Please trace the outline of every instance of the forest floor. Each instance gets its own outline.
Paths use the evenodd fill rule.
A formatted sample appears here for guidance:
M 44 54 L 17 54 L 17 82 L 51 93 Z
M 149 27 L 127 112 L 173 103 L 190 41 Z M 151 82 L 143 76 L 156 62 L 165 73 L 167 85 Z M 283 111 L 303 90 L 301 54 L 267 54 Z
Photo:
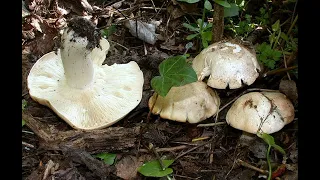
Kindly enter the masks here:
M 154 92 L 150 84 L 151 79 L 158 74 L 158 66 L 165 59 L 171 56 L 184 54 L 187 42 L 186 37 L 191 33 L 181 25 L 188 17 L 191 21 L 202 17 L 202 5 L 188 4 L 176 1 L 128 0 L 122 1 L 114 0 L 102 2 L 89 0 L 87 5 L 81 4 L 81 0 L 54 1 L 50 0 L 26 0 L 23 12 L 27 15 L 23 18 L 22 29 L 23 38 L 22 63 L 23 67 L 22 98 L 26 104 L 22 113 L 23 119 L 26 123 L 22 128 L 22 179 L 36 180 L 63 179 L 152 179 L 137 172 L 137 168 L 145 162 L 158 159 L 148 148 L 151 142 L 159 156 L 175 160 L 171 166 L 173 179 L 224 179 L 233 180 L 266 179 L 268 169 L 266 155 L 268 145 L 260 138 L 256 136 L 248 145 L 241 140 L 242 132 L 224 123 L 215 126 L 199 127 L 195 124 L 182 123 L 163 119 L 156 115 L 151 115 L 147 123 L 147 118 L 149 111 L 148 100 Z M 43 55 L 58 48 L 60 32 L 67 20 L 74 16 L 88 16 L 102 30 L 114 24 L 114 31 L 108 38 L 111 47 L 104 63 L 109 65 L 127 63 L 131 61 L 137 62 L 144 75 L 143 96 L 139 105 L 121 120 L 109 127 L 99 130 L 86 131 L 76 130 L 71 127 L 49 108 L 38 103 L 32 99 L 28 93 L 27 83 L 26 79 L 33 64 Z M 282 154 L 272 148 L 270 155 L 275 177 L 279 179 L 293 180 L 298 178 L 297 140 L 298 124 L 298 102 L 294 101 L 295 119 L 281 130 L 272 134 L 276 143 L 284 149 L 286 153 L 285 165 Z M 251 88 L 279 90 L 280 83 L 288 78 L 287 73 L 278 73 L 258 78 L 252 85 L 232 90 L 217 90 L 221 101 L 221 108 L 236 98 Z M 155 44 L 149 44 L 133 36 L 124 24 L 129 19 L 157 23 L 156 32 L 159 36 Z M 226 121 L 226 113 L 231 105 L 227 105 L 219 114 L 218 118 L 213 117 L 200 122 L 203 124 Z M 115 161 L 112 165 L 108 165 L 94 155 L 100 153 L 111 153 L 116 154 Z M 199 43 L 194 42 L 194 46 L 187 52 L 194 58 L 199 52 Z M 232 38 L 229 34 L 225 32 L 223 39 Z M 298 80 L 291 75 L 293 82 Z M 260 39 L 265 39 L 265 35 L 261 35 Z

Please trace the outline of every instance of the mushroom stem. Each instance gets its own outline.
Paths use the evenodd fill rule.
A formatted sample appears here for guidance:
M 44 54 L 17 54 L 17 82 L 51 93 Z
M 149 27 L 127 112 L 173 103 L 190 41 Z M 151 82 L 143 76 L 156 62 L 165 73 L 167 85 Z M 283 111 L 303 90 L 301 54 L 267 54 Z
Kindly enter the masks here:
M 91 50 L 87 48 L 88 41 L 86 37 L 75 36 L 75 32 L 68 28 L 64 30 L 62 37 L 61 57 L 66 78 L 68 86 L 79 89 L 83 89 L 90 86 L 93 80 L 94 71 L 93 64 L 91 56 Z

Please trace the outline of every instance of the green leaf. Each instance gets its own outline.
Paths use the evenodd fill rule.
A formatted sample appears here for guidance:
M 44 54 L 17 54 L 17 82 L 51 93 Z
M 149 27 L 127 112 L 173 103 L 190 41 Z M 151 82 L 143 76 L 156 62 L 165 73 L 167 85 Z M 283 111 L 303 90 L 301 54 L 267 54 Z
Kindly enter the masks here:
M 232 6 L 226 1 L 224 0 L 213 0 L 214 2 L 224 7 L 229 8 Z
M 210 0 L 205 0 L 205 1 L 204 5 L 205 9 L 210 10 L 212 10 L 212 4 L 208 1 Z
M 100 153 L 94 156 L 98 158 L 99 158 L 104 161 L 105 164 L 112 165 L 114 163 L 116 156 L 116 154 L 108 153 Z
M 199 26 L 200 27 L 201 27 L 202 19 L 197 19 L 197 23 Z M 205 25 L 205 22 L 204 22 L 203 24 L 204 26 L 205 27 L 204 23 Z
M 275 143 L 274 138 L 270 135 L 266 133 L 257 133 L 257 136 L 263 139 L 267 144 L 272 146 L 276 144 Z
M 208 47 L 208 43 L 204 36 L 201 37 L 201 43 L 202 41 L 203 48 L 207 48 Z
M 191 31 L 194 31 L 199 32 L 200 29 L 191 25 L 187 23 L 183 23 L 183 26 Z
M 167 168 L 175 161 L 173 160 L 162 160 L 162 162 L 164 166 L 166 169 L 164 170 L 163 171 L 158 160 L 154 160 L 143 164 L 143 165 L 138 168 L 138 172 L 145 176 L 150 177 L 161 177 L 166 176 L 172 173 L 173 171 L 173 169 L 171 168 Z
M 200 34 L 198 33 L 194 34 L 192 34 L 187 36 L 186 39 L 189 40 L 193 39 L 194 38 Z
M 281 153 L 285 155 L 286 154 L 283 148 L 278 145 L 275 144 L 271 146 L 273 147 Z
M 229 8 L 225 7 L 224 8 L 224 17 L 229 17 L 238 16 L 239 14 L 239 6 L 238 8 L 237 4 L 233 3 L 231 3 Z
M 211 23 L 206 23 L 206 25 L 203 30 L 208 30 L 206 29 L 212 28 L 213 24 Z
M 24 122 L 26 121 L 22 119 L 22 128 L 24 126 L 26 122 Z
M 102 36 L 106 38 L 107 38 L 113 34 L 117 30 L 116 25 L 111 25 L 111 26 L 105 29 L 103 29 L 100 31 Z
M 202 38 L 206 40 L 207 41 L 211 41 L 212 39 L 212 32 L 211 31 L 208 31 L 204 32 L 201 34 Z
M 151 81 L 151 85 L 153 89 L 154 89 L 156 93 L 163 97 L 165 97 L 171 88 L 171 87 L 178 86 L 183 86 L 183 85 L 197 81 L 197 77 L 196 73 L 191 66 L 191 65 L 186 62 L 186 56 L 184 55 L 180 55 L 178 56 L 174 56 L 167 59 L 162 62 L 159 66 L 159 70 L 160 76 L 158 76 L 154 77 Z
M 284 33 L 282 31 L 280 37 L 286 41 L 288 41 L 288 36 Z
M 190 4 L 199 2 L 201 0 L 176 0 L 182 2 L 190 3 Z
M 277 20 L 272 26 L 272 31 L 275 32 L 279 30 L 280 28 L 280 20 Z

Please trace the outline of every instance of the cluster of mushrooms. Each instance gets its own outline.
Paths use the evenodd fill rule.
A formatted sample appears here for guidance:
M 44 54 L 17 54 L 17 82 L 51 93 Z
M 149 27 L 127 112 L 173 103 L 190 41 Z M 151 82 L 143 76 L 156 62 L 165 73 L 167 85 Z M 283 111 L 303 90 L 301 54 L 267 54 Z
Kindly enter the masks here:
M 68 23 L 68 27 L 64 29 L 61 40 L 61 46 L 58 50 L 46 54 L 37 61 L 31 69 L 27 80 L 30 97 L 41 104 L 49 107 L 60 117 L 75 129 L 91 130 L 105 128 L 119 121 L 136 107 L 141 101 L 144 81 L 143 74 L 136 62 L 132 61 L 126 64 L 102 65 L 106 57 L 110 46 L 107 40 L 99 36 L 93 24 L 89 20 L 82 18 L 74 18 Z M 259 75 L 260 68 L 255 54 L 239 44 L 228 42 L 218 42 L 209 46 L 193 59 L 192 66 L 198 77 L 198 81 L 178 87 L 173 87 L 165 97 L 157 96 L 155 92 L 149 99 L 149 106 L 153 114 L 160 115 L 162 118 L 181 122 L 198 123 L 214 115 L 219 111 L 220 99 L 215 89 L 234 89 L 242 87 L 244 84 L 251 85 Z M 227 112 L 226 120 L 228 124 L 235 128 L 254 134 L 259 130 L 270 134 L 278 131 L 294 119 L 294 107 L 288 98 L 280 92 L 250 92 L 238 98 Z
M 251 51 L 239 44 L 231 42 L 220 41 L 209 46 L 200 52 L 192 61 L 192 66 L 198 76 L 198 81 L 193 83 L 178 87 L 173 87 L 165 97 L 156 96 L 156 92 L 149 100 L 149 107 L 154 114 L 159 114 L 161 118 L 182 122 L 197 123 L 215 115 L 219 111 L 220 99 L 215 89 L 225 89 L 228 87 L 232 89 L 243 87 L 244 84 L 251 85 L 258 78 L 260 69 L 255 53 Z M 294 117 L 294 107 L 290 100 L 283 94 L 279 92 L 250 92 L 243 95 L 236 100 L 228 111 L 226 117 L 226 121 L 230 126 L 248 133 L 257 134 L 257 132 L 262 132 L 270 134 L 279 131 L 287 124 L 293 121 Z M 155 104 L 153 109 L 150 107 Z

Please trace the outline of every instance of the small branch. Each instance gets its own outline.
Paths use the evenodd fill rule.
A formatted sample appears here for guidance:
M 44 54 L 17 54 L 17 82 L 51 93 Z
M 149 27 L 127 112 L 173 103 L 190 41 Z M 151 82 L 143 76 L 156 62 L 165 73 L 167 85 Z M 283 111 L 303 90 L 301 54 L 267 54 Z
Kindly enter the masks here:
M 126 47 L 114 41 L 110 40 L 109 41 L 113 43 L 114 43 L 119 46 L 123 48 L 128 51 L 129 49 Z
M 263 170 L 252 165 L 248 163 L 241 160 L 242 159 L 237 159 L 237 163 L 238 163 L 243 166 L 251 169 L 261 173 L 262 174 L 268 175 L 268 171 L 264 170 Z
M 208 127 L 222 125 L 227 123 L 225 122 L 216 122 L 218 123 L 214 123 L 202 124 L 198 124 L 197 127 Z
M 160 10 L 158 11 L 162 10 L 166 10 L 166 8 L 162 8 L 152 7 L 141 7 L 141 9 L 147 9 L 150 10 L 148 9 Z M 157 11 L 157 13 L 158 13 L 158 12 Z
M 24 145 L 30 148 L 35 148 L 34 145 L 27 143 L 23 141 L 22 140 L 22 145 Z
M 285 68 L 282 68 L 269 71 L 263 74 L 262 77 L 266 77 L 267 76 L 276 74 L 289 71 L 290 70 L 292 70 L 298 68 L 298 66 L 296 65 L 294 66 L 289 67 Z
M 176 151 L 188 148 L 188 146 L 184 145 L 180 145 L 182 146 L 178 146 L 167 148 L 155 148 L 155 151 L 158 152 L 169 152 Z M 145 149 L 139 149 L 139 152 L 143 152 L 145 153 L 150 151 L 146 149 Z

